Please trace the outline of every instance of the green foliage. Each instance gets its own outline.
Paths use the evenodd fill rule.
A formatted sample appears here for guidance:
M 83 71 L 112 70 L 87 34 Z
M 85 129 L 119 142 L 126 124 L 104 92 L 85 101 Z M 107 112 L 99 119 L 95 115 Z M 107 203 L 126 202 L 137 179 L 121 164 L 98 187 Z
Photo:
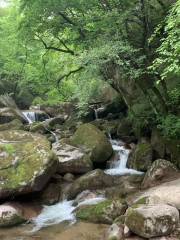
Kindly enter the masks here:
M 140 133 L 148 131 L 158 122 L 163 128 L 172 121 L 171 115 L 177 117 L 179 113 L 179 88 L 177 84 L 179 73 L 179 57 L 180 51 L 179 44 L 180 32 L 179 28 L 180 20 L 180 0 L 172 4 L 172 0 L 111 0 L 107 1 L 91 0 L 68 0 L 13 0 L 9 7 L 0 11 L 0 94 L 10 93 L 21 106 L 28 107 L 31 103 L 52 105 L 71 100 L 78 99 L 80 114 L 86 112 L 89 102 L 98 101 L 104 86 L 111 85 L 122 97 L 129 108 L 129 118 L 133 123 L 136 132 Z M 175 79 L 176 90 L 169 84 L 171 77 Z M 178 134 L 162 130 L 166 134 L 174 137 Z M 169 120 L 164 121 L 166 115 Z
M 178 116 L 171 114 L 168 115 L 164 118 L 159 118 L 159 122 L 158 127 L 160 129 L 164 136 L 169 137 L 167 138 L 178 139 L 180 138 L 180 118 Z
M 154 113 L 150 107 L 147 102 L 145 102 L 138 104 L 134 104 L 132 110 L 129 111 L 128 115 L 128 119 L 132 122 L 133 130 L 136 135 L 137 136 L 148 135 L 150 131 L 156 123 L 156 117 Z
M 161 44 L 159 48 L 157 50 L 158 56 L 155 60 L 153 66 L 154 70 L 160 71 L 162 78 L 166 78 L 170 75 L 174 74 L 180 76 L 180 61 L 179 57 L 180 53 L 180 46 L 179 42 L 180 36 L 180 0 L 176 1 L 169 14 L 166 18 L 166 23 L 164 32 L 164 36 L 161 40 Z
M 15 154 L 15 149 L 13 145 L 11 144 L 4 144 L 3 147 L 8 154 L 13 155 L 14 152 Z

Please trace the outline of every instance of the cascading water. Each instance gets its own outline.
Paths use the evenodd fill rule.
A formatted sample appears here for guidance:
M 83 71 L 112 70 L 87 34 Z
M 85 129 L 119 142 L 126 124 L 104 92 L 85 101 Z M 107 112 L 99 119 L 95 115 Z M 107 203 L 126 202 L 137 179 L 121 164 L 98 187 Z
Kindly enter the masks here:
M 35 112 L 31 111 L 25 111 L 27 112 L 22 112 L 25 117 L 27 120 L 29 124 L 30 124 L 36 121 L 36 116 Z
M 96 121 L 98 118 L 98 113 L 97 109 L 94 109 L 95 117 Z
M 74 206 L 73 205 L 74 201 L 69 201 L 65 200 L 58 203 L 54 205 L 50 206 L 44 206 L 44 207 L 40 215 L 33 219 L 32 220 L 34 227 L 32 231 L 33 232 L 39 231 L 42 228 L 67 221 L 71 223 L 71 224 L 77 221 L 73 212 L 73 211 L 80 206 L 85 205 L 93 205 L 106 200 L 101 194 L 100 196 L 94 197 L 90 199 L 87 199 L 79 203 L 76 207 Z
M 105 170 L 105 173 L 111 175 L 128 175 L 135 174 L 140 175 L 144 173 L 136 170 L 127 168 L 127 162 L 130 151 L 128 148 L 127 150 L 123 144 L 123 142 L 114 140 L 110 140 L 114 151 L 118 152 L 118 160 L 112 163 L 110 167 L 110 169 Z
M 63 201 L 51 206 L 44 206 L 44 207 L 40 215 L 32 220 L 32 221 L 34 224 L 35 225 L 32 231 L 33 232 L 35 232 L 41 229 L 41 228 L 49 226 L 60 223 L 64 221 L 69 221 L 73 222 L 75 221 L 75 217 L 73 213 L 75 207 L 73 207 L 73 201 L 65 201 L 67 200 Z

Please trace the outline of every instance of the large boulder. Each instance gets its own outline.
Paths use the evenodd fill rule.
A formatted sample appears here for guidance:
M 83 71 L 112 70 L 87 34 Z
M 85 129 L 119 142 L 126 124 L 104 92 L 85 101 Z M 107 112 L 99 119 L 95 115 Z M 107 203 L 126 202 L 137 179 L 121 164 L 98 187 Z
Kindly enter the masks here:
M 14 120 L 15 119 L 17 119 L 17 116 L 14 114 L 16 113 L 14 113 L 8 108 L 0 108 L 0 124 L 2 124 L 10 122 Z
M 49 143 L 46 138 L 40 135 L 22 131 L 10 130 L 12 131 L 1 131 L 0 134 L 0 198 L 3 198 L 16 195 L 28 193 L 41 190 L 45 185 L 49 179 L 56 169 L 57 163 L 55 156 L 52 152 Z
M 179 222 L 179 214 L 178 210 L 174 207 L 164 204 L 160 204 L 155 205 L 139 205 L 135 207 L 127 209 L 125 222 L 131 231 L 140 236 L 148 239 L 153 237 L 164 236 L 171 234 L 177 227 Z
M 166 153 L 166 147 L 165 142 L 159 131 L 157 129 L 153 129 L 152 131 L 151 138 L 151 144 L 153 148 L 155 157 L 157 158 L 161 158 L 163 159 L 165 157 Z
M 14 207 L 14 206 L 9 203 L 4 204 L 0 205 L 0 227 L 9 227 L 23 223 L 26 220 L 21 216 L 24 214 L 20 211 L 21 210 Z
M 15 119 L 12 121 L 7 123 L 1 124 L 0 125 L 0 131 L 11 130 L 23 130 L 24 127 L 21 121 L 17 119 Z
M 56 154 L 58 158 L 58 170 L 57 168 L 58 173 L 65 174 L 65 173 L 82 174 L 92 170 L 93 169 L 93 165 L 91 160 L 90 159 L 89 155 L 80 149 L 67 144 L 62 144 L 57 143 L 53 144 L 53 149 Z
M 128 167 L 139 171 L 147 171 L 150 166 L 151 166 L 153 159 L 153 151 L 151 145 L 148 143 L 139 143 L 134 150 L 130 153 L 127 164 Z
M 127 207 L 126 203 L 121 200 L 106 200 L 104 201 L 99 203 L 95 205 L 82 206 L 77 209 L 76 212 L 76 217 L 81 220 L 88 221 L 88 222 L 99 223 L 111 224 L 117 217 L 123 215 L 125 212 L 127 208 Z
M 118 97 L 117 97 L 114 99 L 109 103 L 105 105 L 105 106 L 98 109 L 97 110 L 99 119 L 100 118 L 104 118 L 108 116 L 108 114 L 117 114 L 117 116 L 121 113 L 125 114 L 127 110 L 127 107 L 125 103 L 122 98 Z
M 34 122 L 28 125 L 29 131 L 34 133 L 45 134 L 49 132 L 49 130 L 45 127 L 43 122 Z
M 109 200 L 109 198 L 112 199 L 124 198 L 131 194 L 135 193 L 135 192 L 139 191 L 141 183 L 142 183 L 143 177 L 142 175 L 131 175 L 127 176 L 114 176 L 114 182 L 113 186 L 109 187 L 108 186 L 105 190 L 105 195 Z
M 45 127 L 49 129 L 54 129 L 58 128 L 63 124 L 64 124 L 65 121 L 68 116 L 66 115 L 67 116 L 61 115 L 58 116 L 53 118 L 47 119 L 44 123 Z
M 133 129 L 131 121 L 126 118 L 122 118 L 119 123 L 117 130 L 117 133 L 118 137 L 123 138 L 128 136 L 132 136 L 133 134 Z
M 66 103 L 62 103 L 58 105 L 48 106 L 42 105 L 41 104 L 40 109 L 46 112 L 49 116 L 54 117 L 58 117 L 59 115 L 63 116 L 62 115 L 66 116 L 67 114 L 68 116 L 72 114 L 75 110 L 75 105 L 69 102 L 64 102 Z
M 112 176 L 105 174 L 102 170 L 96 169 L 98 170 L 94 170 L 80 177 L 76 180 L 75 181 L 70 188 L 67 194 L 68 199 L 72 199 L 74 198 L 80 193 L 85 190 L 89 190 L 104 189 L 102 188 L 113 186 L 114 182 L 114 180 Z
M 153 129 L 151 137 L 151 144 L 153 148 L 155 155 L 156 158 L 165 158 L 169 160 L 175 164 L 179 169 L 180 167 L 180 149 L 179 144 L 180 146 L 180 141 L 178 140 L 173 139 L 169 139 L 163 136 L 162 136 L 161 132 L 157 129 Z
M 172 178 L 177 175 L 178 171 L 178 170 L 174 164 L 170 162 L 163 159 L 159 159 L 153 162 L 153 163 L 146 173 L 144 179 L 142 183 L 142 188 L 146 188 L 155 186 L 163 182 L 163 181 L 167 181 L 171 179 Z
M 133 195 L 128 198 L 128 204 L 131 205 L 134 203 L 136 204 L 139 200 L 143 199 L 142 203 L 147 203 L 143 200 L 146 199 L 150 197 L 151 199 L 155 197 L 157 201 L 157 198 L 159 198 L 162 203 L 168 204 L 175 207 L 179 210 L 180 210 L 180 179 L 179 177 L 178 179 L 176 175 L 176 180 L 166 182 L 159 185 L 145 190 L 140 192 Z M 154 203 L 158 203 L 160 202 L 156 202 Z
M 94 125 L 102 131 L 108 136 L 110 137 L 113 136 L 117 136 L 117 128 L 119 123 L 119 119 L 115 119 L 115 120 L 108 121 L 104 119 L 98 119 L 93 121 L 90 123 Z
M 102 163 L 107 161 L 111 156 L 113 152 L 113 150 L 111 144 L 108 140 L 103 132 L 102 132 L 92 124 L 84 124 L 80 126 L 73 136 L 71 140 L 72 144 L 76 146 L 81 146 L 86 148 L 90 150 L 90 156 L 92 161 L 96 163 Z

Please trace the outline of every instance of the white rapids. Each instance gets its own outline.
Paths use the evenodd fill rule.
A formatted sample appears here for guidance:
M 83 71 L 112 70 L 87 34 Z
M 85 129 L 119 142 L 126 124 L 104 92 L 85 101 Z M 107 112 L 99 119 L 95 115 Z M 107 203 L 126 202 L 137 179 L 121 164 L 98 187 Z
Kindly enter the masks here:
M 22 112 L 25 117 L 27 120 L 29 124 L 30 124 L 36 121 L 36 116 L 35 112 L 31 111 L 26 111 Z
M 94 205 L 98 203 L 102 202 L 106 200 L 106 198 L 102 196 L 97 197 L 88 199 L 87 199 L 83 201 L 78 204 L 78 207 L 84 205 Z
M 35 225 L 32 231 L 35 232 L 41 229 L 41 228 L 49 226 L 60 223 L 64 221 L 68 221 L 73 222 L 75 221 L 75 217 L 73 213 L 75 207 L 73 207 L 73 201 L 69 201 L 65 200 L 63 201 L 51 206 L 44 206 L 44 207 L 41 213 L 37 217 L 32 219 L 33 224 Z
M 42 228 L 61 223 L 67 221 L 71 223 L 72 224 L 76 222 L 76 219 L 74 214 L 74 210 L 78 207 L 84 205 L 93 205 L 101 202 L 106 200 L 107 199 L 102 196 L 98 196 L 100 197 L 96 197 L 85 200 L 79 203 L 76 207 L 74 206 L 73 205 L 74 201 L 69 201 L 65 200 L 54 205 L 50 206 L 44 206 L 44 207 L 41 213 L 37 217 L 32 219 L 32 223 L 34 224 L 32 231 L 33 232 L 39 231 Z
M 140 175 L 144 173 L 133 169 L 131 169 L 127 168 L 127 163 L 128 157 L 130 153 L 130 150 L 125 148 L 124 145 L 120 145 L 123 143 L 121 141 L 111 140 L 111 143 L 114 151 L 118 152 L 118 157 L 119 155 L 118 161 L 113 162 L 109 169 L 105 170 L 105 173 L 111 175 L 131 175 L 133 174 Z

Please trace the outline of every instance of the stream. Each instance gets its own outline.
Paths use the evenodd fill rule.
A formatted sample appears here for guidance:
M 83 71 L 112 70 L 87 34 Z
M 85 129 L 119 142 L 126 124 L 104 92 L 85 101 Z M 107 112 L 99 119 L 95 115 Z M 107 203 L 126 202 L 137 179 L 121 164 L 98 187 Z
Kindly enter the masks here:
M 8 238 L 6 235 L 6 230 L 0 229 L 0 239 L 3 240 L 36 240 L 34 239 L 51 240 L 58 239 L 58 236 L 63 240 L 62 233 L 68 229 L 74 229 L 73 226 L 78 226 L 84 223 L 77 223 L 74 214 L 74 210 L 81 205 L 91 205 L 96 204 L 105 200 L 104 196 L 100 195 L 93 198 L 87 199 L 80 203 L 76 207 L 73 205 L 74 201 L 69 201 L 65 200 L 53 205 L 49 206 L 44 206 L 42 211 L 37 217 L 32 219 L 31 223 L 8 229 Z M 103 171 L 107 174 L 112 175 L 121 175 L 119 176 L 134 174 L 139 174 L 137 175 L 144 174 L 133 169 L 127 168 L 127 161 L 131 150 L 127 149 L 124 143 L 120 140 L 112 140 L 110 136 L 110 141 L 112 145 L 113 149 L 118 155 L 118 159 L 110 164 L 109 168 Z M 29 123 L 36 122 L 35 113 L 30 111 L 23 113 L 27 119 Z M 57 142 L 58 140 L 55 133 L 51 132 L 54 136 Z M 98 118 L 97 110 L 95 111 L 96 120 Z M 87 227 L 94 227 L 91 223 Z M 17 232 L 15 237 L 14 232 Z M 72 234 L 73 237 L 76 234 Z M 70 240 L 70 238 L 67 239 Z

